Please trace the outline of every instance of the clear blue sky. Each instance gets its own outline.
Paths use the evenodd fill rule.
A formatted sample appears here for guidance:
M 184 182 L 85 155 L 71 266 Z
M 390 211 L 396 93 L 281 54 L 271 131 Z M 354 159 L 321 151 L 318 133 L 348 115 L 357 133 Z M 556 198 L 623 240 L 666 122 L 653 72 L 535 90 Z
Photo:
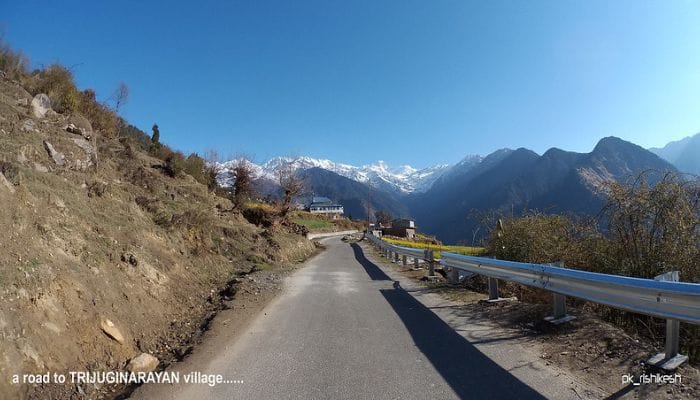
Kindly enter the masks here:
M 123 115 L 148 133 L 153 122 L 159 123 L 164 141 L 186 152 L 217 148 L 223 155 L 245 152 L 261 161 L 275 155 L 307 155 L 360 165 L 382 159 L 393 165 L 407 163 L 417 166 L 457 161 L 469 153 L 484 154 L 501 147 L 528 147 L 540 153 L 552 146 L 578 151 L 589 151 L 602 136 L 616 135 L 646 147 L 660 145 L 700 131 L 700 2 L 691 0 L 639 1 L 361 1 L 160 1 L 1 1 L 0 22 L 11 45 L 26 52 L 35 66 L 57 61 L 73 68 L 80 87 L 93 87 L 105 98 L 121 80 L 131 88 L 131 98 Z

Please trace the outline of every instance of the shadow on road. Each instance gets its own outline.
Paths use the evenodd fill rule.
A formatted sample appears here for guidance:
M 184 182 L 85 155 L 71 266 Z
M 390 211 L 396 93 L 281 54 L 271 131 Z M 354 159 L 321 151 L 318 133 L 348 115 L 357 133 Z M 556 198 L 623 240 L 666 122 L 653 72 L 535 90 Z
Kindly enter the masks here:
M 357 243 L 352 243 L 351 246 L 353 250 L 355 259 L 360 263 L 367 273 L 372 280 L 390 280 L 392 279 L 388 276 L 379 268 L 365 257 L 363 250 Z
M 464 399 L 544 399 L 544 397 L 487 357 L 436 315 L 397 284 L 391 289 L 380 289 L 381 293 L 403 322 L 417 346 L 458 396 Z M 390 279 L 379 267 L 365 258 L 362 248 L 353 243 L 355 257 L 373 280 L 380 279 Z

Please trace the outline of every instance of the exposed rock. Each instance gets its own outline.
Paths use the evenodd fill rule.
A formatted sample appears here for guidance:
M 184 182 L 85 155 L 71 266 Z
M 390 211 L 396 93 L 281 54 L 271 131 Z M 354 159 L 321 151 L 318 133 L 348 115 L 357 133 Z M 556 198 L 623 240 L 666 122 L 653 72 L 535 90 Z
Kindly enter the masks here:
M 120 331 L 111 320 L 104 318 L 101 321 L 101 328 L 104 333 L 111 338 L 121 344 L 123 344 L 125 341 L 124 337 Z
M 87 140 L 79 138 L 76 138 L 72 140 L 77 146 L 84 150 L 86 154 L 92 156 L 94 153 L 94 148 Z
M 49 171 L 47 167 L 39 163 L 35 162 L 34 165 L 34 169 L 39 172 L 45 173 Z
M 32 120 L 24 120 L 22 124 L 20 129 L 25 132 L 35 132 L 36 130 L 36 125 L 34 121 Z
M 84 129 L 75 125 L 75 124 L 72 123 L 64 127 L 64 128 L 67 132 L 79 135 L 88 140 L 91 138 L 90 134 Z
M 60 166 L 63 166 L 65 163 L 65 155 L 62 153 L 56 151 L 52 145 L 48 141 L 44 141 L 44 146 L 48 153 L 52 158 L 55 163 Z
M 130 360 L 126 367 L 129 372 L 152 372 L 159 366 L 159 359 L 147 353 L 143 353 L 138 356 Z
M 93 133 L 93 128 L 89 120 L 83 116 L 79 114 L 72 114 L 69 118 L 69 123 L 82 130 L 83 133 L 90 135 Z
M 29 105 L 28 99 L 24 98 L 21 98 L 16 100 L 16 105 L 21 106 L 25 106 L 25 107 Z
M 51 109 L 51 102 L 47 94 L 42 93 L 38 94 L 32 99 L 31 106 L 32 115 L 37 118 L 44 118 Z
M 15 193 L 15 190 L 14 185 L 11 184 L 6 178 L 2 172 L 0 172 L 0 186 L 4 187 L 8 189 L 10 193 Z

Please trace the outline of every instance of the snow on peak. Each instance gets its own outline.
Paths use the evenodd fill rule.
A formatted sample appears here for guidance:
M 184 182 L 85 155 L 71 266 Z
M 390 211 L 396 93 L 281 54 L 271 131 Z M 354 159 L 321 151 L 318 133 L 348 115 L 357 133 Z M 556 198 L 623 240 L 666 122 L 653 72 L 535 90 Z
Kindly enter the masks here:
M 370 182 L 376 188 L 406 193 L 423 192 L 429 189 L 433 182 L 449 169 L 450 165 L 442 164 L 422 169 L 417 169 L 409 165 L 403 165 L 393 168 L 381 159 L 375 163 L 359 167 L 341 163 L 337 163 L 327 159 L 317 159 L 305 156 L 297 157 L 275 157 L 260 165 L 255 164 L 251 165 L 256 177 L 262 177 L 275 180 L 280 170 L 290 168 L 294 171 L 315 168 L 321 168 L 333 172 L 350 179 L 364 183 Z M 231 168 L 237 160 L 232 160 L 219 164 L 220 168 L 225 171 Z

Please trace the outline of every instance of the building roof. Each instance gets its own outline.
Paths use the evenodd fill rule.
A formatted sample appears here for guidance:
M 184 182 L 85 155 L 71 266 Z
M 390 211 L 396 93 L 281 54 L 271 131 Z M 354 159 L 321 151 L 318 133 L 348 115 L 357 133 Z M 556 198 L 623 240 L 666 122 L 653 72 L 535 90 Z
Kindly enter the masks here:
M 342 205 L 333 201 L 326 197 L 324 197 L 316 196 L 312 198 L 312 201 L 309 207 L 320 206 L 329 206 L 342 207 Z

